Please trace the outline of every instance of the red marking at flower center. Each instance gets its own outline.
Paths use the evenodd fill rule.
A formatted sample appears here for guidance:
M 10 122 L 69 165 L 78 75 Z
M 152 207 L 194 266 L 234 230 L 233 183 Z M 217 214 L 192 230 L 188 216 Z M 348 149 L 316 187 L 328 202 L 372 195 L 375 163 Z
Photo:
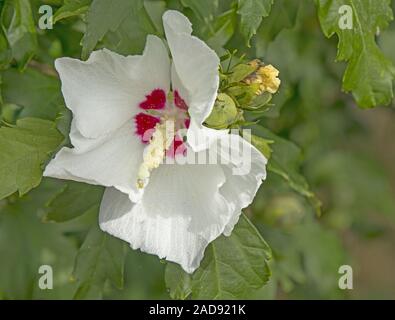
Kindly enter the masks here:
M 181 137 L 177 134 L 174 138 L 174 139 L 169 149 L 168 151 L 167 149 L 166 156 L 168 157 L 175 158 L 176 155 L 181 155 L 181 154 L 185 156 L 187 151 L 187 149 L 186 145 Z
M 183 110 L 188 110 L 188 107 L 185 101 L 182 99 L 177 90 L 175 90 L 174 93 L 174 102 L 175 106 Z
M 179 134 L 179 129 L 189 129 L 190 121 L 187 111 L 188 107 L 186 103 L 179 94 L 177 90 L 174 91 L 174 105 L 170 105 L 166 106 L 166 93 L 161 89 L 154 89 L 152 92 L 145 96 L 145 100 L 138 105 L 145 110 L 156 110 L 155 115 L 147 114 L 143 112 L 138 113 L 134 118 L 136 130 L 135 132 L 141 139 L 142 143 L 148 144 L 154 132 L 156 125 L 161 122 L 161 119 L 170 118 L 174 120 L 176 134 L 170 147 L 166 152 L 166 156 L 173 158 L 177 155 L 186 155 L 187 147 L 183 140 Z
M 139 106 L 143 109 L 147 110 L 152 109 L 162 109 L 165 107 L 166 103 L 166 93 L 161 89 L 154 89 L 150 94 L 146 95 L 146 100 L 142 102 L 141 102 Z
M 160 122 L 160 118 L 150 115 L 142 113 L 138 113 L 134 118 L 136 126 L 136 134 L 140 136 L 143 143 L 148 143 L 154 131 L 155 126 Z

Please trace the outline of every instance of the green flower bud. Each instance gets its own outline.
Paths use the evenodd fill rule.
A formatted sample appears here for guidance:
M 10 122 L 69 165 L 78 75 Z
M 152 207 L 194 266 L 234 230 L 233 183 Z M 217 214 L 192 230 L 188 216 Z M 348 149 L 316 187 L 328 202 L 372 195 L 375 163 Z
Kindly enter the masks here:
M 238 119 L 239 115 L 236 105 L 233 99 L 228 95 L 224 93 L 220 93 L 217 97 L 214 107 L 211 113 L 207 119 L 206 118 L 205 124 L 209 127 L 216 129 L 223 129 L 228 127 Z

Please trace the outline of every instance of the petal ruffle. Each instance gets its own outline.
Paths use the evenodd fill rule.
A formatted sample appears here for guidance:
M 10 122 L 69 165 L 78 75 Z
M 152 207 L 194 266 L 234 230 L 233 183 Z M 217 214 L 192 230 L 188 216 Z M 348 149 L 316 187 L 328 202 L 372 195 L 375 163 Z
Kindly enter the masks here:
M 226 182 L 221 188 L 220 192 L 227 200 L 233 212 L 232 217 L 227 224 L 224 231 L 225 236 L 229 236 L 237 223 L 242 209 L 251 204 L 261 184 L 266 178 L 266 167 L 267 159 L 253 146 L 247 141 L 238 135 L 232 134 L 227 138 L 230 140 L 229 151 L 222 148 L 220 155 L 221 159 L 228 158 L 227 164 L 222 165 L 223 171 L 226 178 Z M 227 157 L 230 150 L 231 158 Z
M 73 113 L 77 128 L 86 138 L 95 138 L 112 132 L 116 130 L 129 120 L 139 111 L 138 106 L 151 91 L 158 88 L 168 92 L 170 84 L 170 62 L 167 49 L 161 39 L 155 36 L 148 36 L 146 46 L 142 56 L 131 56 L 125 57 L 105 49 L 93 52 L 87 61 L 68 58 L 61 58 L 56 60 L 55 65 L 61 79 L 63 95 L 67 106 Z

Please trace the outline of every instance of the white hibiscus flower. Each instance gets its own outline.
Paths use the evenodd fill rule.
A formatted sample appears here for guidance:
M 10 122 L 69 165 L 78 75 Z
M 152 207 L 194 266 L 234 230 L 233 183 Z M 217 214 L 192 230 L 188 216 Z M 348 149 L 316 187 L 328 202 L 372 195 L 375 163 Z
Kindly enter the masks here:
M 213 147 L 218 139 L 229 134 L 227 130 L 215 130 L 204 127 L 202 123 L 211 112 L 216 99 L 219 82 L 218 70 L 219 58 L 205 43 L 192 35 L 191 22 L 178 11 L 167 11 L 162 18 L 171 58 L 163 41 L 155 36 L 148 36 L 144 53 L 140 56 L 122 56 L 105 49 L 93 52 L 87 61 L 65 58 L 58 59 L 55 64 L 62 83 L 62 90 L 66 104 L 73 114 L 70 137 L 73 148 L 63 148 L 48 165 L 44 174 L 51 177 L 79 181 L 106 187 L 101 205 L 99 221 L 101 229 L 128 242 L 132 248 L 141 250 L 180 264 L 189 274 L 198 267 L 208 244 L 222 234 L 229 235 L 237 222 L 243 208 L 251 203 L 266 173 L 265 168 L 266 160 L 262 154 L 246 141 L 237 135 L 232 135 L 232 148 L 239 152 L 241 146 L 252 154 L 249 174 L 234 175 L 232 170 L 240 164 L 230 159 L 227 164 L 174 164 L 158 163 L 165 157 L 183 157 L 187 154 L 197 154 Z M 163 130 L 165 121 L 171 121 L 176 130 L 166 134 L 163 142 L 155 134 Z M 179 139 L 178 129 L 187 130 L 187 141 Z M 204 136 L 209 143 L 198 143 L 193 136 Z M 220 158 L 227 157 L 223 149 L 219 148 L 214 150 Z M 143 133 L 152 128 L 154 133 L 148 138 Z

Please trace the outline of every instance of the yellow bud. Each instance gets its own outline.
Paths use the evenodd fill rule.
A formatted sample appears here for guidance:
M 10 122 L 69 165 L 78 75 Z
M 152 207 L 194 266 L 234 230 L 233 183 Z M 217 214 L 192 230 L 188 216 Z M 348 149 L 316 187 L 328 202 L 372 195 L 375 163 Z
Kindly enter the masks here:
M 265 92 L 269 92 L 269 93 L 273 94 L 277 92 L 282 81 L 278 77 L 279 75 L 279 71 L 271 65 L 264 66 L 260 60 L 256 59 L 248 63 L 256 69 L 256 71 L 246 78 L 244 82 L 249 85 L 256 85 L 257 87 L 256 94 L 259 95 Z
M 257 75 L 261 78 L 262 83 L 261 81 L 260 90 L 263 92 L 267 91 L 268 92 L 272 94 L 276 93 L 278 90 L 281 83 L 281 80 L 277 77 L 279 76 L 279 72 L 276 68 L 271 65 L 267 65 L 267 66 L 260 67 L 257 71 Z

